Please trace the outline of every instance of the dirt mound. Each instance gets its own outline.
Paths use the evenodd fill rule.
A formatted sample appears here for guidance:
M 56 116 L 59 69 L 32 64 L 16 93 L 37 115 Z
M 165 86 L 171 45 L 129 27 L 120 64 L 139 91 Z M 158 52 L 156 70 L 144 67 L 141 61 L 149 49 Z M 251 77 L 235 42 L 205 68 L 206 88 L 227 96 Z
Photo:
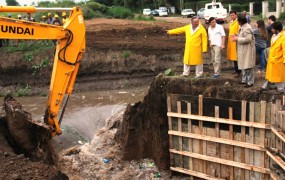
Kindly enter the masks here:
M 31 114 L 22 110 L 22 106 L 11 96 L 6 96 L 4 102 L 4 108 L 7 116 L 0 118 L 0 160 L 1 164 L 0 175 L 0 179 L 29 179 L 33 178 L 38 179 L 67 179 L 67 176 L 58 171 L 55 165 L 57 162 L 57 156 L 51 144 L 51 137 L 49 127 L 41 122 L 33 121 L 31 118 Z

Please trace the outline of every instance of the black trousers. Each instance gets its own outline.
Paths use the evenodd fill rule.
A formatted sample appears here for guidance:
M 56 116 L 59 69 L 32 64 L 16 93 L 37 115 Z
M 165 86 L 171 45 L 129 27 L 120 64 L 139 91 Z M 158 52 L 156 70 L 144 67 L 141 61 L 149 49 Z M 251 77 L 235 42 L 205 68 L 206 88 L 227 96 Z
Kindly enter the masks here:
M 234 72 L 237 73 L 241 73 L 241 70 L 238 69 L 238 66 L 237 61 L 233 61 L 234 63 Z

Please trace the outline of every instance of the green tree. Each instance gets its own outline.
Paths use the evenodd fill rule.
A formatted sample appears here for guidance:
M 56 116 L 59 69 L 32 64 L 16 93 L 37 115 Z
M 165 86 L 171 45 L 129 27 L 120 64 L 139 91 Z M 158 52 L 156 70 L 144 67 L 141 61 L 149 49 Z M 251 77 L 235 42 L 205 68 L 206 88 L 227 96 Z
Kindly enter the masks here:
M 7 7 L 8 6 L 19 6 L 19 3 L 15 0 L 6 0 Z

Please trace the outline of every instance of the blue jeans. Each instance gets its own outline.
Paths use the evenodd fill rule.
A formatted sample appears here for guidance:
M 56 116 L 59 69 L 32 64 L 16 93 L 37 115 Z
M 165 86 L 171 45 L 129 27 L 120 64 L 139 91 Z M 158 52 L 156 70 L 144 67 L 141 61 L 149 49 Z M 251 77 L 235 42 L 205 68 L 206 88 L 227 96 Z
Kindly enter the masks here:
M 256 46 L 256 53 L 259 55 L 260 59 L 260 70 L 265 70 L 266 66 L 265 57 L 264 52 L 265 48 L 262 48 L 258 46 Z

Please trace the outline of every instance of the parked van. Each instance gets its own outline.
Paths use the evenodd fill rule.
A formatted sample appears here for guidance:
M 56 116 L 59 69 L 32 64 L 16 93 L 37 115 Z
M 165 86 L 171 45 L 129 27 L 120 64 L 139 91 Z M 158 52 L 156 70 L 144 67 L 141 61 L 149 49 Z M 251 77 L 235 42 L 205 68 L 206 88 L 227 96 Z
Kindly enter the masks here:
M 166 11 L 167 11 L 168 14 L 168 10 L 167 7 L 159 7 L 159 10 Z
M 221 3 L 222 2 L 216 2 L 212 1 L 214 2 L 205 4 L 205 8 L 204 15 L 205 21 L 208 25 L 209 21 L 210 16 L 211 17 L 215 17 L 218 24 L 219 23 L 226 23 L 227 13 L 227 9 L 225 9 Z

